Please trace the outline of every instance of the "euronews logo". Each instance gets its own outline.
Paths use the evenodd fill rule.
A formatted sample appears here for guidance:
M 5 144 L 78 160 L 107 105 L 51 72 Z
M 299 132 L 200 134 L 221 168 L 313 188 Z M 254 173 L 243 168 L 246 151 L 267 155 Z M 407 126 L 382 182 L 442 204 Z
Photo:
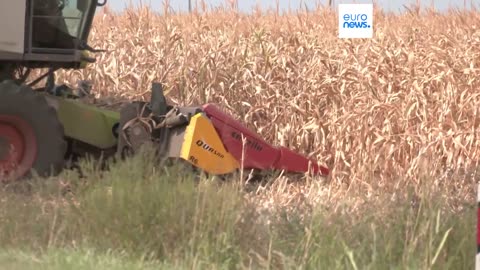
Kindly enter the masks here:
M 344 19 L 343 28 L 369 28 L 372 26 L 371 25 L 367 23 L 368 16 L 365 14 L 345 14 L 343 18 Z
M 373 34 L 373 4 L 339 4 L 339 38 L 372 38 Z

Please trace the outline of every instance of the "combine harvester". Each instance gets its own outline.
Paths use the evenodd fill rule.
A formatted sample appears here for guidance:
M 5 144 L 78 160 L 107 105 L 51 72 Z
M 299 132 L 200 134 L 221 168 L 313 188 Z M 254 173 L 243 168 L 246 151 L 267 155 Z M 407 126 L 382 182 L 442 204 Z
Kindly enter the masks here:
M 211 104 L 195 107 L 175 107 L 167 104 L 160 84 L 154 82 L 150 102 L 133 102 L 128 104 L 119 112 L 107 110 L 82 103 L 72 89 L 64 85 L 55 85 L 55 71 L 62 69 L 80 69 L 96 60 L 88 54 L 101 52 L 90 47 L 87 42 L 96 8 L 105 5 L 107 1 L 89 0 L 2 0 L 0 4 L 0 178 L 5 179 L 20 179 L 32 175 L 33 171 L 42 176 L 59 173 L 65 166 L 66 158 L 73 156 L 98 155 L 109 157 L 119 154 L 134 153 L 147 143 L 154 147 L 158 153 L 167 158 L 180 158 L 209 174 L 222 175 L 234 172 L 239 169 L 278 170 L 300 173 L 309 172 L 316 175 L 328 175 L 328 169 L 286 148 L 272 146 L 233 118 Z M 49 71 L 27 84 L 27 79 L 32 69 L 45 69 Z M 38 86 L 45 78 L 46 84 Z

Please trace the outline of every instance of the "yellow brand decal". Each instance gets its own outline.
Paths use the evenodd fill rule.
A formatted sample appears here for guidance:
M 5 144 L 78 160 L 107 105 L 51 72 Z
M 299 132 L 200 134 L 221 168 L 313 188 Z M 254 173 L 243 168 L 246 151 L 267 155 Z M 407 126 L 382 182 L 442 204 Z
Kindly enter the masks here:
M 221 140 L 212 124 L 208 118 L 201 114 L 197 114 L 191 118 L 190 122 L 186 129 L 185 134 L 184 141 L 181 152 L 181 157 L 200 169 L 212 174 L 225 174 L 233 172 L 239 167 L 237 162 L 226 150 Z

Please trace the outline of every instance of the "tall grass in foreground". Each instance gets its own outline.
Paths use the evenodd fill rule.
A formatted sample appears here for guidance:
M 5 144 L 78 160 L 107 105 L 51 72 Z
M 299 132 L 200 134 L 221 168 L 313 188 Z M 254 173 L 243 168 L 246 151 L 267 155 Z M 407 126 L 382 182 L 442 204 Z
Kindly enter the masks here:
M 242 187 L 235 181 L 222 182 L 211 179 L 196 180 L 182 167 L 156 168 L 146 155 L 115 165 L 107 172 L 99 172 L 87 163 L 83 165 L 88 181 L 81 180 L 72 172 L 67 172 L 55 179 L 10 186 L 1 191 L 0 226 L 0 265 L 8 265 L 27 268 L 31 266 L 57 269 L 73 264 L 79 264 L 71 269 L 85 269 L 84 263 L 96 268 L 125 261 L 126 265 L 145 265 L 146 269 L 151 265 L 167 269 L 293 269 L 395 269 L 472 269 L 475 250 L 475 203 L 464 203 L 453 211 L 442 194 L 426 186 L 418 191 L 404 192 L 403 196 L 393 197 L 384 193 L 375 198 L 360 195 L 355 201 L 343 200 L 332 203 L 319 203 L 309 211 L 291 211 L 281 206 L 262 213 L 252 202 Z M 358 204 L 359 199 L 364 201 L 363 206 Z

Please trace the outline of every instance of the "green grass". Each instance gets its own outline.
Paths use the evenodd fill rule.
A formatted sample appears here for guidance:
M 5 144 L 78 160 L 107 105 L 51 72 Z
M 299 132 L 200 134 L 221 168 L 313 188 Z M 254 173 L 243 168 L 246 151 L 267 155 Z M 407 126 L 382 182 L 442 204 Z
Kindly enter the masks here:
M 1 269 L 18 270 L 30 270 L 34 269 L 41 270 L 63 270 L 67 269 L 72 270 L 111 269 L 126 270 L 171 269 L 170 266 L 159 263 L 147 262 L 141 259 L 134 260 L 126 258 L 124 254 L 111 252 L 98 253 L 94 250 L 70 250 L 52 249 L 40 254 L 25 252 L 20 250 L 0 252 L 0 265 Z
M 472 269 L 474 265 L 476 208 L 475 202 L 465 202 L 461 210 L 453 211 L 441 194 L 425 190 L 421 193 L 407 192 L 393 201 L 388 193 L 372 199 L 365 197 L 362 204 L 354 206 L 346 201 L 333 209 L 323 203 L 302 218 L 301 213 L 279 209 L 269 218 L 257 212 L 236 181 L 223 182 L 207 178 L 199 182 L 182 167 L 155 168 L 146 156 L 135 158 L 112 167 L 109 172 L 99 172 L 91 162 L 83 164 L 86 180 L 73 172 L 67 172 L 57 178 L 7 186 L 0 193 L 0 269 L 249 269 Z

